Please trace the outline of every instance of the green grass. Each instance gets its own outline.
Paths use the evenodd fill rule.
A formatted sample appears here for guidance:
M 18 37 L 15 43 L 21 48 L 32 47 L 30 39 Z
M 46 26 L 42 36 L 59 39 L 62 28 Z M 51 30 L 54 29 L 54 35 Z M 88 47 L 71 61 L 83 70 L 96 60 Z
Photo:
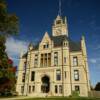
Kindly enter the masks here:
M 51 98 L 35 98 L 23 99 L 26 100 L 100 100 L 100 98 L 83 98 L 81 97 L 77 98 L 73 98 L 61 97 L 53 97 Z M 22 100 L 21 98 L 20 100 Z

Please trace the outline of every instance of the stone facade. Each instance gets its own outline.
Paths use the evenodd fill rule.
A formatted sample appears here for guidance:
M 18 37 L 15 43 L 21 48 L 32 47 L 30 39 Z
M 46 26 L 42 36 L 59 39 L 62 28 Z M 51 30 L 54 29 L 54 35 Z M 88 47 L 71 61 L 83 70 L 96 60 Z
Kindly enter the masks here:
M 21 55 L 18 70 L 18 75 L 16 87 L 16 91 L 20 94 L 18 95 L 25 95 L 37 97 L 50 96 L 67 96 L 71 95 L 73 91 L 77 91 L 78 92 L 80 96 L 88 96 L 88 92 L 90 91 L 89 76 L 88 66 L 86 49 L 85 42 L 85 38 L 82 36 L 81 40 L 79 42 L 75 41 L 72 41 L 68 36 L 68 29 L 66 17 L 64 18 L 58 15 L 54 22 L 53 26 L 52 27 L 52 36 L 48 36 L 50 35 L 46 32 L 43 38 L 40 43 L 34 45 L 33 46 L 31 42 L 29 46 L 26 54 Z

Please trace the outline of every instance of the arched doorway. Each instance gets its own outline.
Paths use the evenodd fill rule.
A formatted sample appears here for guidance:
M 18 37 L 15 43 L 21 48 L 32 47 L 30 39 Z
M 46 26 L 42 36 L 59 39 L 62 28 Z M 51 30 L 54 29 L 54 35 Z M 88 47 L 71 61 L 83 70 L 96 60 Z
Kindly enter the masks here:
M 48 76 L 46 74 L 43 78 L 42 76 L 41 82 L 42 80 L 41 91 L 44 93 L 48 93 L 50 89 L 50 80 Z

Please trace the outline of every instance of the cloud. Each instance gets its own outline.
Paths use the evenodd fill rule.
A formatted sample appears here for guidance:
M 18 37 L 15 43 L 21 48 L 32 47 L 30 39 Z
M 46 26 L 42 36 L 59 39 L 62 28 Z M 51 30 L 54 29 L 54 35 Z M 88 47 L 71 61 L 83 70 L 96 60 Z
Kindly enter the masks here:
M 100 60 L 100 58 L 98 57 L 94 58 L 90 58 L 89 61 L 90 63 L 95 64 L 99 64 Z
M 98 45 L 93 49 L 96 50 L 100 50 L 100 45 Z
M 6 50 L 8 54 L 8 56 L 14 60 L 18 60 L 19 57 L 21 52 L 26 52 L 27 50 L 28 42 L 26 41 L 16 39 L 12 38 L 8 38 L 6 42 Z
M 92 58 L 88 61 L 90 61 L 90 63 L 95 64 L 97 63 L 97 59 Z

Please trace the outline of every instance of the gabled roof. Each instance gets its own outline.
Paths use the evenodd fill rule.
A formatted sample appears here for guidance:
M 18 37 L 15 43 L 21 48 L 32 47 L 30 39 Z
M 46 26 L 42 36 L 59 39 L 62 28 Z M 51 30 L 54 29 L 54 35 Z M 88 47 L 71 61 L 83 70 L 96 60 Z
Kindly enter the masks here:
M 52 36 L 50 37 L 51 39 L 54 43 L 54 47 L 59 47 L 63 46 L 63 41 L 66 40 L 69 42 L 69 46 L 70 52 L 77 51 L 81 51 L 81 41 L 73 41 L 65 35 L 61 35 L 63 36 Z M 39 43 L 37 43 L 37 44 L 32 47 L 34 47 L 33 50 L 38 50 L 39 48 Z M 27 57 L 27 53 L 26 53 L 21 57 L 26 58 Z
M 55 36 L 50 38 L 52 39 L 54 43 L 54 47 L 61 47 L 63 45 L 63 41 L 66 40 L 70 43 L 69 44 L 70 51 L 80 51 L 81 49 L 81 41 L 76 42 L 78 41 L 73 41 L 65 35 L 61 35 L 63 36 Z
M 51 36 L 51 40 L 52 39 L 54 43 L 54 47 L 62 46 L 64 40 L 68 40 L 68 37 L 66 35 L 62 35 L 60 36 Z
M 75 41 L 71 41 L 70 39 L 69 44 L 70 49 L 71 53 L 73 51 L 81 51 L 81 41 L 77 42 Z
M 34 46 L 33 50 L 38 50 L 39 48 L 39 43 L 38 43 L 35 45 Z
M 49 32 L 45 32 L 45 33 L 42 39 L 41 43 L 49 41 L 48 42 L 52 41 L 51 40 L 51 39 L 48 33 Z

